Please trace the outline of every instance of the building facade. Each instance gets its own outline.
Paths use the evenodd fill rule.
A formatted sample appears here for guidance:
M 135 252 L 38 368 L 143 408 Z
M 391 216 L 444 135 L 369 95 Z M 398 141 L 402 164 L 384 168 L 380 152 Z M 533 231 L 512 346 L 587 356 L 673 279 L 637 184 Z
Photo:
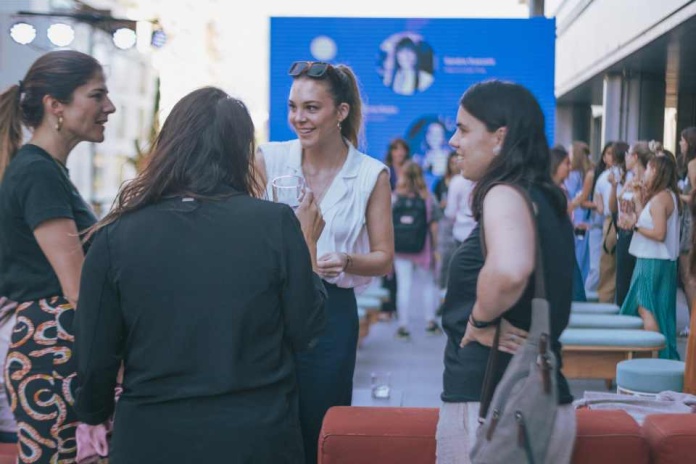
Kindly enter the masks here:
M 567 145 L 573 140 L 589 141 L 595 155 L 606 141 L 620 140 L 631 143 L 637 140 L 662 140 L 665 147 L 676 153 L 679 133 L 683 128 L 696 125 L 696 0 L 545 0 L 545 16 L 556 18 L 557 28 L 555 92 L 557 99 L 556 126 L 556 143 Z

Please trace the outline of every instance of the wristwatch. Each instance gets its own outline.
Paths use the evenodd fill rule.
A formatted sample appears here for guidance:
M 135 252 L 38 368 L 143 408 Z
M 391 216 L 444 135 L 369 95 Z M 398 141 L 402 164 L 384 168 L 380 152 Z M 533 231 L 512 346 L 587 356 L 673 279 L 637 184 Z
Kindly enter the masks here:
M 473 313 L 471 314 L 470 314 L 468 322 L 473 326 L 478 329 L 482 329 L 487 327 L 499 325 L 498 324 L 500 320 L 500 317 L 497 318 L 491 321 L 478 321 L 473 317 Z
M 638 232 L 639 227 L 638 225 L 634 225 L 633 230 L 634 232 Z

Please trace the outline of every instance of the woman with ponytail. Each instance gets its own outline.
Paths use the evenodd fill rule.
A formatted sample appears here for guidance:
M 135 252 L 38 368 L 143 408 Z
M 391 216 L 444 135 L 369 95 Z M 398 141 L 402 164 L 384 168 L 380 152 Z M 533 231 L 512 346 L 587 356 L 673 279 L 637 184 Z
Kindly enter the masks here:
M 355 291 L 369 285 L 373 277 L 386 275 L 391 269 L 394 257 L 394 244 L 391 209 L 391 193 L 388 167 L 357 149 L 362 122 L 362 103 L 356 77 L 349 66 L 317 62 L 298 61 L 292 64 L 288 72 L 293 81 L 288 100 L 288 122 L 299 137 L 294 140 L 261 145 L 257 158 L 260 172 L 269 185 L 274 178 L 285 175 L 302 177 L 320 205 L 326 226 L 319 240 L 316 267 L 328 292 L 326 329 L 313 348 L 296 356 L 300 418 L 307 464 L 316 462 L 318 438 L 324 415 L 331 406 L 350 406 L 352 399 L 352 385 L 358 336 L 358 321 Z
M 73 320 L 79 292 L 80 276 L 86 250 L 80 240 L 79 232 L 92 226 L 97 219 L 70 180 L 66 163 L 72 149 L 80 142 L 102 142 L 108 116 L 116 110 L 109 98 L 101 65 L 89 55 L 67 50 L 46 53 L 33 64 L 23 79 L 0 95 L 0 294 L 18 303 L 17 317 L 5 366 L 6 385 L 9 401 L 18 425 L 19 463 L 75 462 L 77 448 L 75 437 L 78 422 L 74 408 L 76 364 L 73 354 Z M 22 146 L 23 128 L 32 132 L 29 141 Z

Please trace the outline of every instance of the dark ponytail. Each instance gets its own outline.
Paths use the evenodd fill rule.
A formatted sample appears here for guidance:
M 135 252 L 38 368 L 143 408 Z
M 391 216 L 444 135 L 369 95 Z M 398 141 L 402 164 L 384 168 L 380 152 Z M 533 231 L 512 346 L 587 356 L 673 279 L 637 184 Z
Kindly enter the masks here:
M 21 94 L 21 90 L 20 85 L 16 84 L 0 95 L 0 180 L 1 180 L 8 165 L 14 155 L 19 148 L 22 142 L 22 123 L 20 102 Z

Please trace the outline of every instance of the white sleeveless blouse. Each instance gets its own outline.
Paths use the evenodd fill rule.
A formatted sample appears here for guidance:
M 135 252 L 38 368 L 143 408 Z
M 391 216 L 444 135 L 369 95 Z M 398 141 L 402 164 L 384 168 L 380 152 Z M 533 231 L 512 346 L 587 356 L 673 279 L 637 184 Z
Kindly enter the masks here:
M 336 176 L 320 203 L 320 207 L 325 223 L 325 227 L 317 244 L 317 258 L 331 252 L 343 252 L 351 254 L 368 254 L 370 249 L 366 220 L 367 205 L 380 173 L 389 169 L 382 163 L 360 152 L 348 142 L 349 152 L 343 167 Z M 267 182 L 266 189 L 268 198 L 272 198 L 271 182 L 274 178 L 285 175 L 296 175 L 304 178 L 302 170 L 302 147 L 298 139 L 285 142 L 270 142 L 259 147 L 263 154 L 266 168 Z M 342 288 L 355 288 L 358 292 L 368 286 L 373 278 L 342 273 L 335 278 L 325 280 Z
M 673 192 L 669 192 L 673 200 L 674 208 L 667 221 L 665 240 L 661 242 L 654 240 L 644 236 L 638 232 L 634 232 L 629 249 L 629 253 L 638 258 L 648 258 L 675 261 L 679 255 L 679 245 L 680 241 L 679 232 L 679 213 L 677 203 L 677 198 Z M 650 211 L 650 207 L 653 200 L 651 199 L 644 207 L 638 219 L 636 225 L 648 229 L 654 229 L 654 224 Z

